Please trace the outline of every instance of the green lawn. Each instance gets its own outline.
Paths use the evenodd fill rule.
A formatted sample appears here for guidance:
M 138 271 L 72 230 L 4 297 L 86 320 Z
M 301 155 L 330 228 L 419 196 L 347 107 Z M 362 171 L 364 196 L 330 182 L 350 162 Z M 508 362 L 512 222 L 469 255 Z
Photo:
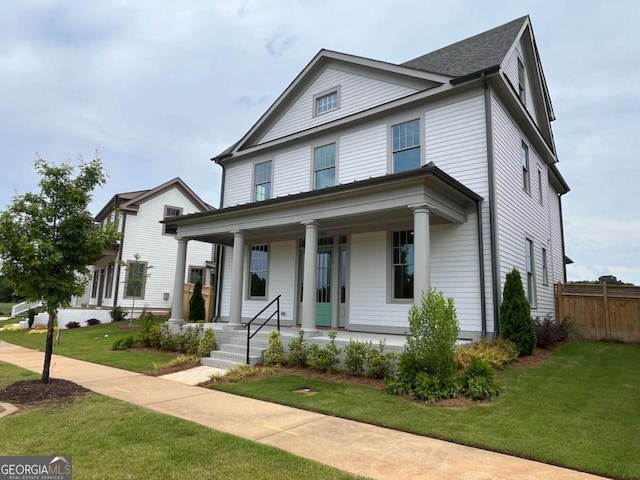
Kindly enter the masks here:
M 11 313 L 11 308 L 16 304 L 14 303 L 4 303 L 0 302 L 0 316 L 9 316 Z
M 462 408 L 429 407 L 410 402 L 371 387 L 334 383 L 296 375 L 268 377 L 239 383 L 214 384 L 212 388 L 323 413 L 515 455 L 576 469 L 619 478 L 640 478 L 640 358 L 640 345 L 633 345 L 587 342 L 575 342 L 566 345 L 552 355 L 550 363 L 535 367 L 515 367 L 498 373 L 498 380 L 502 387 L 502 395 L 491 403 Z M 311 388 L 316 394 L 308 397 L 294 391 L 305 387 Z
M 132 350 L 118 351 L 112 351 L 111 347 L 115 339 L 136 334 L 137 330 L 129 330 L 129 321 L 106 324 L 65 330 L 62 331 L 60 345 L 56 345 L 54 340 L 54 353 L 74 358 L 133 371 L 138 372 L 144 372 L 155 368 L 154 364 L 164 363 L 175 357 L 175 353 L 145 350 L 141 351 Z M 29 334 L 27 330 L 22 331 L 0 331 L 0 340 L 30 348 L 45 351 L 46 333 L 36 334 Z M 134 325 L 139 324 L 137 320 L 132 322 Z M 163 323 L 164 319 L 158 321 Z
M 67 403 L 53 403 L 48 405 L 22 408 L 16 413 L 0 421 L 0 435 L 3 455 L 72 455 L 74 478 L 91 479 L 128 479 L 132 478 L 177 479 L 181 478 L 206 479 L 286 479 L 290 478 L 321 479 L 352 479 L 357 477 L 321 464 L 295 456 L 282 450 L 262 445 L 173 417 L 156 413 L 127 403 L 90 393 L 87 397 Z M 0 388 L 18 380 L 38 377 L 28 371 L 0 362 Z

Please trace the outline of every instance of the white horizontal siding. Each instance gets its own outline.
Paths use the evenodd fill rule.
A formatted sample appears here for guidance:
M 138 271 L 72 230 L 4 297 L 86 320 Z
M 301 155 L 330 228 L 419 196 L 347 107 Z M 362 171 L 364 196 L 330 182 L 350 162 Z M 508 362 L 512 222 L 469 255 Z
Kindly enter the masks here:
M 538 201 L 538 168 L 543 172 L 543 182 L 547 180 L 547 167 L 540 159 L 535 150 L 515 125 L 498 100 L 494 96 L 492 101 L 496 175 L 496 185 L 497 199 L 501 288 L 503 287 L 506 275 L 514 267 L 518 269 L 526 289 L 526 269 L 525 242 L 527 238 L 534 242 L 535 273 L 537 300 L 536 305 L 532 307 L 532 316 L 542 316 L 554 310 L 552 281 L 547 285 L 542 285 L 542 246 L 548 250 L 548 254 L 552 254 L 551 222 L 547 205 Z M 522 140 L 529 144 L 530 183 L 530 195 L 522 187 L 522 172 L 520 156 Z
M 338 160 L 339 183 L 343 184 L 359 180 L 385 175 L 387 170 L 387 128 L 386 124 L 368 127 L 358 131 L 345 134 L 340 138 Z
M 431 227 L 431 285 L 443 292 L 445 296 L 453 298 L 461 330 L 466 331 L 481 331 L 481 307 L 477 231 L 475 214 L 470 214 L 468 223 L 462 224 L 436 225 Z
M 350 235 L 350 270 L 349 325 L 372 325 L 382 327 L 395 327 L 408 328 L 408 316 L 409 304 L 387 303 L 387 233 L 383 231 Z
M 318 77 L 295 101 L 262 138 L 258 143 L 264 143 L 306 129 L 341 118 L 408 95 L 417 91 L 411 88 L 370 78 L 364 75 L 358 75 L 327 67 Z M 340 87 L 340 105 L 338 109 L 314 117 L 314 96 L 327 91 L 336 87 Z
M 274 162 L 273 187 L 273 193 L 274 197 L 278 197 L 308 191 L 310 187 L 311 163 L 311 146 L 305 146 L 291 151 L 276 154 Z
M 564 281 L 564 261 L 562 245 L 562 237 L 560 211 L 560 200 L 552 185 L 549 183 L 548 194 L 548 206 L 549 212 L 552 248 L 552 255 L 549 260 L 551 270 L 550 273 L 550 281 L 555 283 Z
M 244 162 L 240 162 L 225 167 L 225 173 L 223 189 L 224 189 L 224 203 L 223 207 L 227 207 L 247 203 L 252 201 L 252 184 L 253 174 L 252 170 L 253 166 L 252 163 Z
M 538 124 L 538 120 L 534 101 L 533 100 L 532 90 L 533 82 L 529 67 L 530 64 L 535 64 L 535 59 L 530 62 L 524 56 L 524 51 L 521 39 L 511 55 L 507 59 L 504 64 L 503 71 L 509 82 L 512 86 L 517 95 L 519 92 L 518 61 L 519 57 L 525 66 L 526 108 L 536 124 Z

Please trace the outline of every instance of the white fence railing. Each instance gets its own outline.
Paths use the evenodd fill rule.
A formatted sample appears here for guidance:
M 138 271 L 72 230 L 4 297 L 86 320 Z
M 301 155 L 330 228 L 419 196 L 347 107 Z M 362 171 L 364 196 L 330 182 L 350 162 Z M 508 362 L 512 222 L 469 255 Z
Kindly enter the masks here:
M 32 302 L 22 302 L 13 306 L 11 312 L 11 317 L 15 317 L 24 313 L 28 312 L 29 309 L 33 308 L 37 308 L 42 306 L 42 300 Z

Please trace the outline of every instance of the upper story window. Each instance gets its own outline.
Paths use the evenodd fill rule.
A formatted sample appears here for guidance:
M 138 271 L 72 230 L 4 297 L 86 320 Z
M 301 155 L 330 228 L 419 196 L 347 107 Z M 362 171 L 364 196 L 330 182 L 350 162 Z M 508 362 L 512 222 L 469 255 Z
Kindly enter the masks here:
M 396 173 L 421 167 L 420 166 L 420 121 L 417 119 L 411 121 L 396 125 L 392 127 L 392 142 L 393 172 Z
M 336 182 L 335 166 L 336 154 L 336 144 L 332 143 L 314 149 L 314 165 L 315 189 L 319 189 L 334 186 Z
M 182 215 L 183 209 L 178 207 L 165 206 L 164 213 L 164 219 L 175 217 Z M 163 234 L 176 235 L 177 233 L 177 226 L 175 225 L 163 224 Z
M 526 105 L 526 77 L 525 68 L 522 60 L 518 57 L 518 90 L 520 99 L 522 103 Z
M 538 195 L 539 203 L 542 204 L 544 203 L 544 195 L 542 175 L 542 171 L 538 169 Z
M 533 243 L 530 239 L 526 239 L 525 245 L 526 265 L 526 287 L 527 299 L 530 305 L 534 306 L 536 302 L 535 281 L 535 274 L 534 270 L 535 266 L 534 251 L 534 247 Z
M 272 161 L 260 163 L 255 165 L 254 184 L 254 197 L 255 201 L 261 201 L 271 199 L 271 188 L 272 166 Z
M 250 298 L 262 298 L 266 297 L 267 282 L 268 276 L 268 245 L 264 244 L 262 245 L 255 245 L 251 246 L 249 265 L 249 294 Z
M 339 108 L 339 89 L 332 90 L 332 91 L 318 95 L 314 97 L 314 115 L 320 115 L 330 111 L 335 110 Z
M 529 153 L 529 149 L 527 145 L 522 141 L 521 148 L 521 153 L 522 175 L 522 185 L 524 190 L 529 193 L 530 191 L 530 176 Z
M 414 233 L 411 229 L 404 231 L 393 231 L 392 261 L 392 274 L 393 296 L 393 300 L 404 299 L 412 299 L 414 295 L 413 290 L 414 266 Z

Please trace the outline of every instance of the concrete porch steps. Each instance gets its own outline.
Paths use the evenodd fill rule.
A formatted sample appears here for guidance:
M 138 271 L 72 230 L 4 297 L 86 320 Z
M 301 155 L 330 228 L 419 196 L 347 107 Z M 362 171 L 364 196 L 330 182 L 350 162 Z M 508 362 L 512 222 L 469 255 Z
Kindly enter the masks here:
M 246 331 L 242 330 L 237 331 L 221 332 L 217 332 L 219 343 L 219 349 L 211 352 L 210 357 L 201 358 L 201 365 L 227 369 L 246 364 L 246 354 L 247 342 Z M 255 337 L 251 339 L 249 355 L 249 365 L 262 364 L 264 352 L 268 346 L 268 331 L 260 332 L 257 333 Z

